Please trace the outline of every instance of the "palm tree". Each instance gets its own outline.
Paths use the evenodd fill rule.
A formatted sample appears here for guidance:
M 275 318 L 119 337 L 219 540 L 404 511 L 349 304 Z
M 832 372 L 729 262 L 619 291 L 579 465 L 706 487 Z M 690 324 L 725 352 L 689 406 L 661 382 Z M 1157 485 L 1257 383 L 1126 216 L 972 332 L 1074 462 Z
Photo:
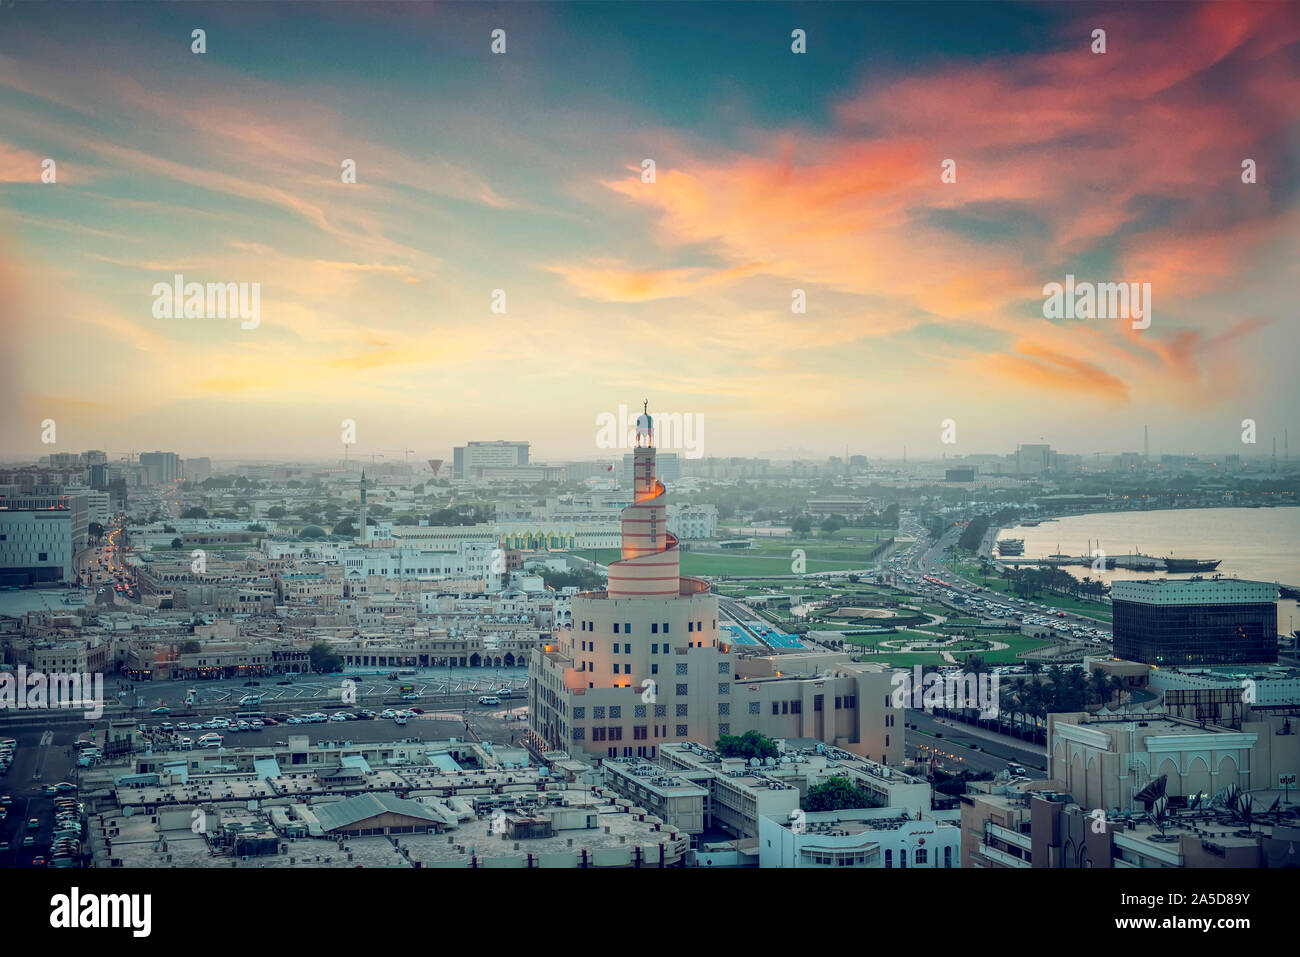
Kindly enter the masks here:
M 1121 703 L 1121 694 L 1124 688 L 1124 680 L 1117 675 L 1112 675 L 1109 679 L 1108 684 L 1113 697 L 1117 704 Z
M 1098 669 L 1092 672 L 1091 677 L 1091 682 L 1092 690 L 1095 694 L 1099 705 L 1107 703 L 1110 684 L 1108 677 L 1102 670 Z
M 1017 712 L 1018 706 L 1018 701 L 1013 691 L 1004 688 L 1000 690 L 999 697 L 999 715 L 998 720 L 1000 729 L 1002 715 L 1009 715 L 1009 726 L 1014 728 L 1014 718 Z

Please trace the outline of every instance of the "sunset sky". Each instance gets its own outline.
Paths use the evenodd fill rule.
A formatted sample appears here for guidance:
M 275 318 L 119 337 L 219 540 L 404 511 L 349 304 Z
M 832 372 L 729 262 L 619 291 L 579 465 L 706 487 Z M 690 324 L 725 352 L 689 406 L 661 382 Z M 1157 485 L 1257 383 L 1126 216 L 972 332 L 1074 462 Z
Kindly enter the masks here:
M 1106 6 L 605 4 L 49 5 L 0 7 L 0 460 L 82 449 L 323 460 L 341 457 L 340 421 L 357 421 L 356 456 L 407 448 L 434 458 L 469 439 L 530 439 L 535 460 L 597 457 L 596 416 L 625 405 L 704 416 L 704 455 L 843 454 L 920 457 L 1011 449 L 1038 440 L 1080 454 L 1140 450 L 1146 422 L 1154 451 L 1240 451 L 1240 420 L 1257 419 L 1261 452 L 1298 419 L 1297 308 L 1300 268 L 1300 4 Z M 1065 278 L 1153 284 L 1153 325 L 1140 333 L 1123 320 L 1044 320 L 1042 286 Z M 261 283 L 261 326 L 244 331 L 234 319 L 154 319 L 152 287 L 179 272 L 189 281 Z M 41 420 L 57 420 L 58 446 L 40 444 Z M 956 420 L 958 444 L 940 445 L 940 420 Z M 490 53 L 490 31 L 506 29 L 507 53 Z M 807 54 L 790 52 L 792 29 L 807 30 Z M 1092 29 L 1107 30 L 1107 53 L 1090 52 Z M 206 29 L 207 53 L 190 53 L 193 28 Z M 790 312 L 794 288 L 807 291 L 807 315 Z M 40 182 L 44 158 L 57 160 L 57 184 Z M 1242 159 L 1256 160 L 1258 183 L 1241 183 Z M 507 314 L 491 314 L 492 290 L 506 290 Z M 340 181 L 343 160 L 356 160 L 357 184 Z M 657 162 L 657 182 L 640 181 L 645 157 Z M 939 181 L 947 158 L 957 161 L 957 183 Z

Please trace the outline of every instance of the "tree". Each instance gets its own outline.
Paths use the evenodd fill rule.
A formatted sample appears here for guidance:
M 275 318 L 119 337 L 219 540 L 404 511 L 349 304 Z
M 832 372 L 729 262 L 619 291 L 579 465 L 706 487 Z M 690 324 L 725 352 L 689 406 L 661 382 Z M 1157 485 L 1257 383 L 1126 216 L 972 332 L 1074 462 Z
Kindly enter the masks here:
M 204 519 L 208 518 L 208 514 L 205 509 L 196 506 L 187 509 L 179 516 L 184 519 Z
M 331 534 L 342 537 L 354 537 L 357 533 L 356 528 L 351 518 L 345 518 L 334 526 Z
M 1090 679 L 1093 691 L 1096 695 L 1098 703 L 1102 704 L 1106 703 L 1109 697 L 1110 687 L 1110 682 L 1107 675 L 1099 669 L 1093 671 Z
M 183 543 L 181 538 L 177 537 L 172 539 L 170 547 L 175 550 L 183 548 Z
M 743 736 L 723 735 L 717 740 L 715 748 L 721 757 L 740 757 L 748 760 L 754 758 L 765 759 L 769 757 L 776 758 L 779 752 L 774 742 L 756 731 L 748 731 Z
M 180 643 L 178 650 L 180 654 L 195 654 L 199 652 L 201 648 L 200 642 L 191 639 Z
M 287 513 L 287 511 L 284 507 L 276 505 L 269 508 L 266 514 L 269 519 L 279 519 L 285 517 Z
M 794 519 L 791 525 L 792 532 L 799 535 L 807 535 L 811 530 L 812 525 L 810 517 L 804 515 L 800 515 Z
M 866 808 L 876 806 L 869 793 L 846 777 L 833 777 L 820 784 L 810 787 L 803 803 L 807 811 L 834 811 L 848 809 Z
M 312 670 L 321 673 L 330 673 L 342 670 L 342 660 L 340 656 L 334 653 L 325 642 L 316 642 L 309 648 L 309 658 Z
M 606 588 L 606 578 L 592 569 L 578 569 L 574 571 L 558 571 L 548 568 L 542 568 L 540 574 L 545 585 L 556 590 L 571 586 L 577 587 L 579 591 L 598 591 Z
M 834 533 L 846 526 L 845 519 L 841 516 L 833 514 L 826 517 L 820 525 L 821 531 L 828 537 L 833 537 Z

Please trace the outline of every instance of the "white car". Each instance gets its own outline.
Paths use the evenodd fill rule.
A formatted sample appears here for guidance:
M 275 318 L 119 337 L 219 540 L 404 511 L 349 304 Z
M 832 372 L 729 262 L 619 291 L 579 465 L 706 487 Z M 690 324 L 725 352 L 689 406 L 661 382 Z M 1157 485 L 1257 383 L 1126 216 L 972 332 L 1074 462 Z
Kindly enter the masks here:
M 292 725 L 300 725 L 304 723 L 303 719 L 297 716 L 290 716 L 285 723 Z
M 329 720 L 333 722 L 346 722 L 348 719 L 346 714 L 340 712 L 330 716 Z
M 380 713 L 380 717 L 387 719 L 395 718 L 398 713 L 395 709 L 387 708 Z

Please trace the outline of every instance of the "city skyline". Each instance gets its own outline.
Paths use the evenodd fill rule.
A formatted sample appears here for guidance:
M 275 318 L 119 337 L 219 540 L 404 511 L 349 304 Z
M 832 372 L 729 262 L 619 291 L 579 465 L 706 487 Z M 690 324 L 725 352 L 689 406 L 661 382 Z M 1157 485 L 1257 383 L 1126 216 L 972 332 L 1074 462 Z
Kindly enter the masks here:
M 307 21 L 284 8 L 79 8 L 71 19 L 52 6 L 6 8 L 1 53 L 0 305 L 6 337 L 0 455 L 8 459 L 90 448 L 179 448 L 215 458 L 341 459 L 340 421 L 357 422 L 356 455 L 399 446 L 439 455 L 474 435 L 527 435 L 543 458 L 600 458 L 595 417 L 651 394 L 658 409 L 704 418 L 703 456 L 767 455 L 784 448 L 891 459 L 996 453 L 1037 437 L 1082 456 L 1140 450 L 1144 423 L 1160 449 L 1269 455 L 1300 395 L 1289 361 L 1297 244 L 1296 169 L 1285 145 L 1300 108 L 1293 54 L 1300 14 L 1285 4 L 1202 4 L 1171 20 L 1160 9 L 956 5 L 925 21 L 892 8 L 757 8 L 741 19 L 716 6 L 678 6 L 680 23 L 646 5 L 331 7 Z M 1044 319 L 1043 287 L 1067 281 L 1151 283 L 1153 323 Z M 180 275 L 187 281 L 261 284 L 261 320 L 155 318 L 153 287 Z M 1258 422 L 1258 444 L 1236 447 L 1244 418 Z M 45 419 L 58 423 L 57 445 L 40 444 Z M 791 30 L 806 30 L 807 54 L 791 52 Z M 491 53 L 491 30 L 506 29 L 506 53 Z M 1107 53 L 1090 50 L 1094 28 L 1107 29 Z M 1257 163 L 1258 181 L 1242 183 L 1242 158 Z M 191 53 L 192 29 L 205 29 L 206 52 Z M 642 182 L 642 159 L 656 160 L 656 182 Z M 57 161 L 57 181 L 41 182 L 44 159 Z M 805 291 L 807 313 L 791 312 L 793 290 Z M 957 182 L 941 182 L 941 163 L 952 158 Z M 496 289 L 507 293 L 505 314 L 490 311 Z M 356 162 L 356 183 L 341 180 L 345 160 Z M 940 441 L 951 418 L 958 442 Z
M 850 446 L 827 452 L 804 449 L 757 450 L 749 454 L 727 455 L 702 454 L 699 458 L 756 458 L 780 462 L 834 460 L 845 462 L 858 457 L 867 458 L 870 468 L 881 464 L 930 464 L 991 457 L 1014 458 L 1021 446 L 1046 445 L 1056 454 L 1082 458 L 1085 470 L 1100 461 L 1103 467 L 1122 457 L 1135 456 L 1159 467 L 1162 457 L 1168 456 L 1222 463 L 1235 455 L 1241 462 L 1276 461 L 1278 466 L 1290 466 L 1289 442 L 1278 441 L 1275 453 L 1268 436 L 1261 436 L 1263 441 L 1237 449 L 1153 449 L 1148 454 L 1134 448 L 1113 451 L 1083 451 L 1058 447 L 1042 439 L 1037 443 L 1022 442 L 1010 449 L 969 449 L 958 451 L 949 446 L 940 454 L 901 454 L 867 455 Z M 335 466 L 349 462 L 358 468 L 401 464 L 410 465 L 418 471 L 426 467 L 429 456 L 441 456 L 440 477 L 450 477 L 453 449 L 403 450 L 405 454 L 379 453 L 358 446 L 334 457 L 310 457 L 257 454 L 212 455 L 200 447 L 180 451 L 169 449 L 183 459 L 205 458 L 217 464 L 303 464 Z M 37 456 L 0 456 L 0 463 L 12 466 L 47 460 L 51 455 L 68 454 L 79 456 L 91 451 L 105 452 L 110 462 L 135 461 L 154 450 L 53 449 L 46 445 L 46 451 Z M 586 462 L 621 462 L 631 451 L 619 448 L 608 449 L 585 455 L 550 454 L 523 438 L 535 463 Z M 682 455 L 682 449 L 664 448 L 665 454 Z

